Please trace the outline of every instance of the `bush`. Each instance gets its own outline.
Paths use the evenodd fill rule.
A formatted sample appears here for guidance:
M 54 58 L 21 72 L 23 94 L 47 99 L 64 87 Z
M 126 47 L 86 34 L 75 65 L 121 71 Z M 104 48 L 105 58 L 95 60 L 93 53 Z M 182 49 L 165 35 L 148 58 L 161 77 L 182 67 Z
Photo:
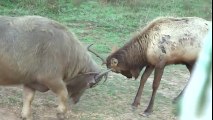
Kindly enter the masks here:
M 14 5 L 14 7 L 19 8 L 29 9 L 31 12 L 31 10 L 36 14 L 41 12 L 48 13 L 52 13 L 57 14 L 63 11 L 63 9 L 67 9 L 66 8 L 71 6 L 70 4 L 76 5 L 80 5 L 83 2 L 87 0 L 4 0 L 0 2 L 0 6 L 4 6 L 8 7 L 9 6 Z
M 142 0 L 99 0 L 103 3 L 107 3 L 105 4 L 109 3 L 115 5 L 119 5 L 128 6 L 132 7 L 140 5 L 142 2 Z

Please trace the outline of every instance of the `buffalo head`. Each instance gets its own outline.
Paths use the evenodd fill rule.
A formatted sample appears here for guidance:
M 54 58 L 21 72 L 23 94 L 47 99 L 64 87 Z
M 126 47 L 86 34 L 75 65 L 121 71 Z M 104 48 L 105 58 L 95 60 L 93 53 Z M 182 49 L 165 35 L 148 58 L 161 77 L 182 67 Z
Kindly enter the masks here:
M 75 77 L 70 80 L 68 80 L 67 84 L 67 88 L 69 95 L 72 99 L 74 103 L 77 103 L 80 99 L 80 98 L 86 89 L 91 88 L 98 84 L 100 81 L 104 76 L 107 77 L 107 75 L 110 70 L 105 71 L 100 73 L 90 72 L 92 73 L 79 74 L 79 75 Z

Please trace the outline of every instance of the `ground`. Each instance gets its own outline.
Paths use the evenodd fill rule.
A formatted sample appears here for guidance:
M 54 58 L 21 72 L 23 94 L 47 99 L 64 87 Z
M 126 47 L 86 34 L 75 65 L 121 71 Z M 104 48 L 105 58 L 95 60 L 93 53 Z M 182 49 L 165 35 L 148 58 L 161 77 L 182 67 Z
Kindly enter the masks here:
M 121 75 L 110 72 L 108 80 L 104 83 L 100 83 L 96 88 L 88 89 L 82 97 L 78 104 L 74 105 L 69 100 L 69 109 L 68 114 L 69 120 L 142 120 L 177 120 L 177 116 L 174 114 L 177 112 L 176 105 L 172 104 L 172 101 L 184 87 L 189 77 L 189 74 L 185 66 L 179 65 L 173 65 L 167 67 L 164 73 L 156 98 L 154 108 L 154 112 L 148 117 L 143 117 L 139 115 L 147 106 L 151 95 L 151 84 L 153 79 L 153 75 L 149 78 L 144 90 L 141 101 L 141 105 L 135 110 L 132 109 L 131 104 L 135 96 L 139 84 L 139 80 L 127 79 Z M 0 86 L 0 120 L 21 120 L 20 116 L 22 104 L 22 86 L 16 86 L 4 87 Z M 45 93 L 41 93 L 37 92 L 32 106 L 33 116 L 34 120 L 57 120 L 55 115 L 57 106 L 56 99 L 55 95 L 50 91 Z

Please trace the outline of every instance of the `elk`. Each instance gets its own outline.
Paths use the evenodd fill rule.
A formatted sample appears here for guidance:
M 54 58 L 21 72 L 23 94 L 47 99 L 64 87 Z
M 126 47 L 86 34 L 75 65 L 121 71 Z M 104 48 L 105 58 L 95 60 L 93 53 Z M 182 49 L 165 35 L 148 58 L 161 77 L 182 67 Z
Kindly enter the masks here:
M 146 116 L 152 113 L 153 109 L 154 101 L 156 94 L 158 88 L 164 71 L 165 66 L 172 64 L 182 64 L 186 66 L 190 73 L 192 72 L 192 69 L 203 43 L 203 39 L 206 35 L 211 24 L 211 22 L 197 17 L 160 17 L 155 19 L 145 26 L 144 28 L 139 30 L 125 45 L 109 55 L 106 60 L 106 66 L 114 72 L 119 73 L 129 78 L 134 77 L 136 80 L 144 67 L 145 70 L 141 77 L 140 84 L 139 88 L 133 103 L 132 104 L 135 108 L 139 105 L 143 89 L 146 82 L 151 73 L 154 71 L 154 78 L 152 88 L 153 89 L 151 99 L 147 108 L 141 115 Z M 181 96 L 182 92 L 177 97 Z
M 101 71 L 99 67 L 89 54 L 87 49 L 82 44 L 73 33 L 68 30 L 65 26 L 51 19 L 39 16 L 24 16 L 16 17 L 4 16 L 0 16 L 0 85 L 4 86 L 9 85 L 14 85 L 21 84 L 24 86 L 23 91 L 23 99 L 22 118 L 26 120 L 32 119 L 31 114 L 31 104 L 33 100 L 36 90 L 43 92 L 50 90 L 55 93 L 58 98 L 57 117 L 64 120 L 67 109 L 67 101 L 69 96 L 76 103 L 78 102 L 81 96 L 86 89 L 92 87 L 98 83 L 110 70 Z

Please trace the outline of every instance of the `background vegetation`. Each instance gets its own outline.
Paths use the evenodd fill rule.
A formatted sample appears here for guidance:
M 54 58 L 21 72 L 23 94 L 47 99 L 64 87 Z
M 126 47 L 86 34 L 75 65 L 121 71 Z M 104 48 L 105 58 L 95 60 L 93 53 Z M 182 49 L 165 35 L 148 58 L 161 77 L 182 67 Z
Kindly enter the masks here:
M 93 49 L 105 57 L 109 54 L 113 46 L 121 46 L 128 41 L 131 36 L 140 26 L 144 26 L 147 22 L 159 16 L 195 16 L 204 18 L 211 21 L 212 13 L 212 0 L 0 0 L 0 15 L 18 16 L 25 15 L 40 15 L 54 19 L 69 27 L 78 37 L 85 44 L 95 43 Z M 130 105 L 136 93 L 139 84 L 139 80 L 135 81 L 127 80 L 123 77 L 119 75 L 111 73 L 109 79 L 106 83 L 99 85 L 95 88 L 87 91 L 78 105 L 72 108 L 73 113 L 70 116 L 74 119 L 86 120 L 90 119 L 99 120 L 118 120 L 122 119 L 129 120 L 136 120 L 141 119 L 138 115 L 138 113 L 145 109 L 151 94 L 151 81 L 146 85 L 142 99 L 142 105 L 139 110 L 133 112 L 130 110 L 131 106 Z M 188 78 L 188 71 L 182 66 L 170 66 L 165 71 L 159 92 L 156 99 L 155 109 L 156 111 L 153 116 L 148 119 L 151 120 L 165 120 L 177 119 L 174 115 L 175 108 L 171 103 L 172 99 L 180 92 Z M 0 87 L 0 96 L 7 96 L 5 97 L 0 97 L 0 108 L 12 108 L 18 111 L 17 114 L 20 114 L 20 107 L 22 102 L 21 97 L 21 90 L 14 88 L 12 89 Z M 54 102 L 55 97 L 51 96 L 47 96 L 39 97 L 39 94 L 34 103 L 34 109 L 38 109 L 36 114 L 34 114 L 35 118 L 40 119 L 40 117 L 35 115 L 43 114 L 42 111 L 47 110 L 51 111 L 55 103 Z M 97 59 L 99 63 L 101 62 Z
M 212 11 L 211 0 L 0 0 L 0 15 L 20 16 L 21 15 L 39 15 L 52 18 L 59 21 L 64 24 L 68 26 L 78 35 L 80 40 L 84 42 L 89 43 L 93 42 L 96 43 L 96 49 L 101 53 L 108 53 L 112 45 L 123 45 L 128 39 L 131 35 L 139 26 L 143 26 L 146 22 L 151 20 L 159 16 L 196 16 L 201 17 L 207 19 L 211 19 Z

